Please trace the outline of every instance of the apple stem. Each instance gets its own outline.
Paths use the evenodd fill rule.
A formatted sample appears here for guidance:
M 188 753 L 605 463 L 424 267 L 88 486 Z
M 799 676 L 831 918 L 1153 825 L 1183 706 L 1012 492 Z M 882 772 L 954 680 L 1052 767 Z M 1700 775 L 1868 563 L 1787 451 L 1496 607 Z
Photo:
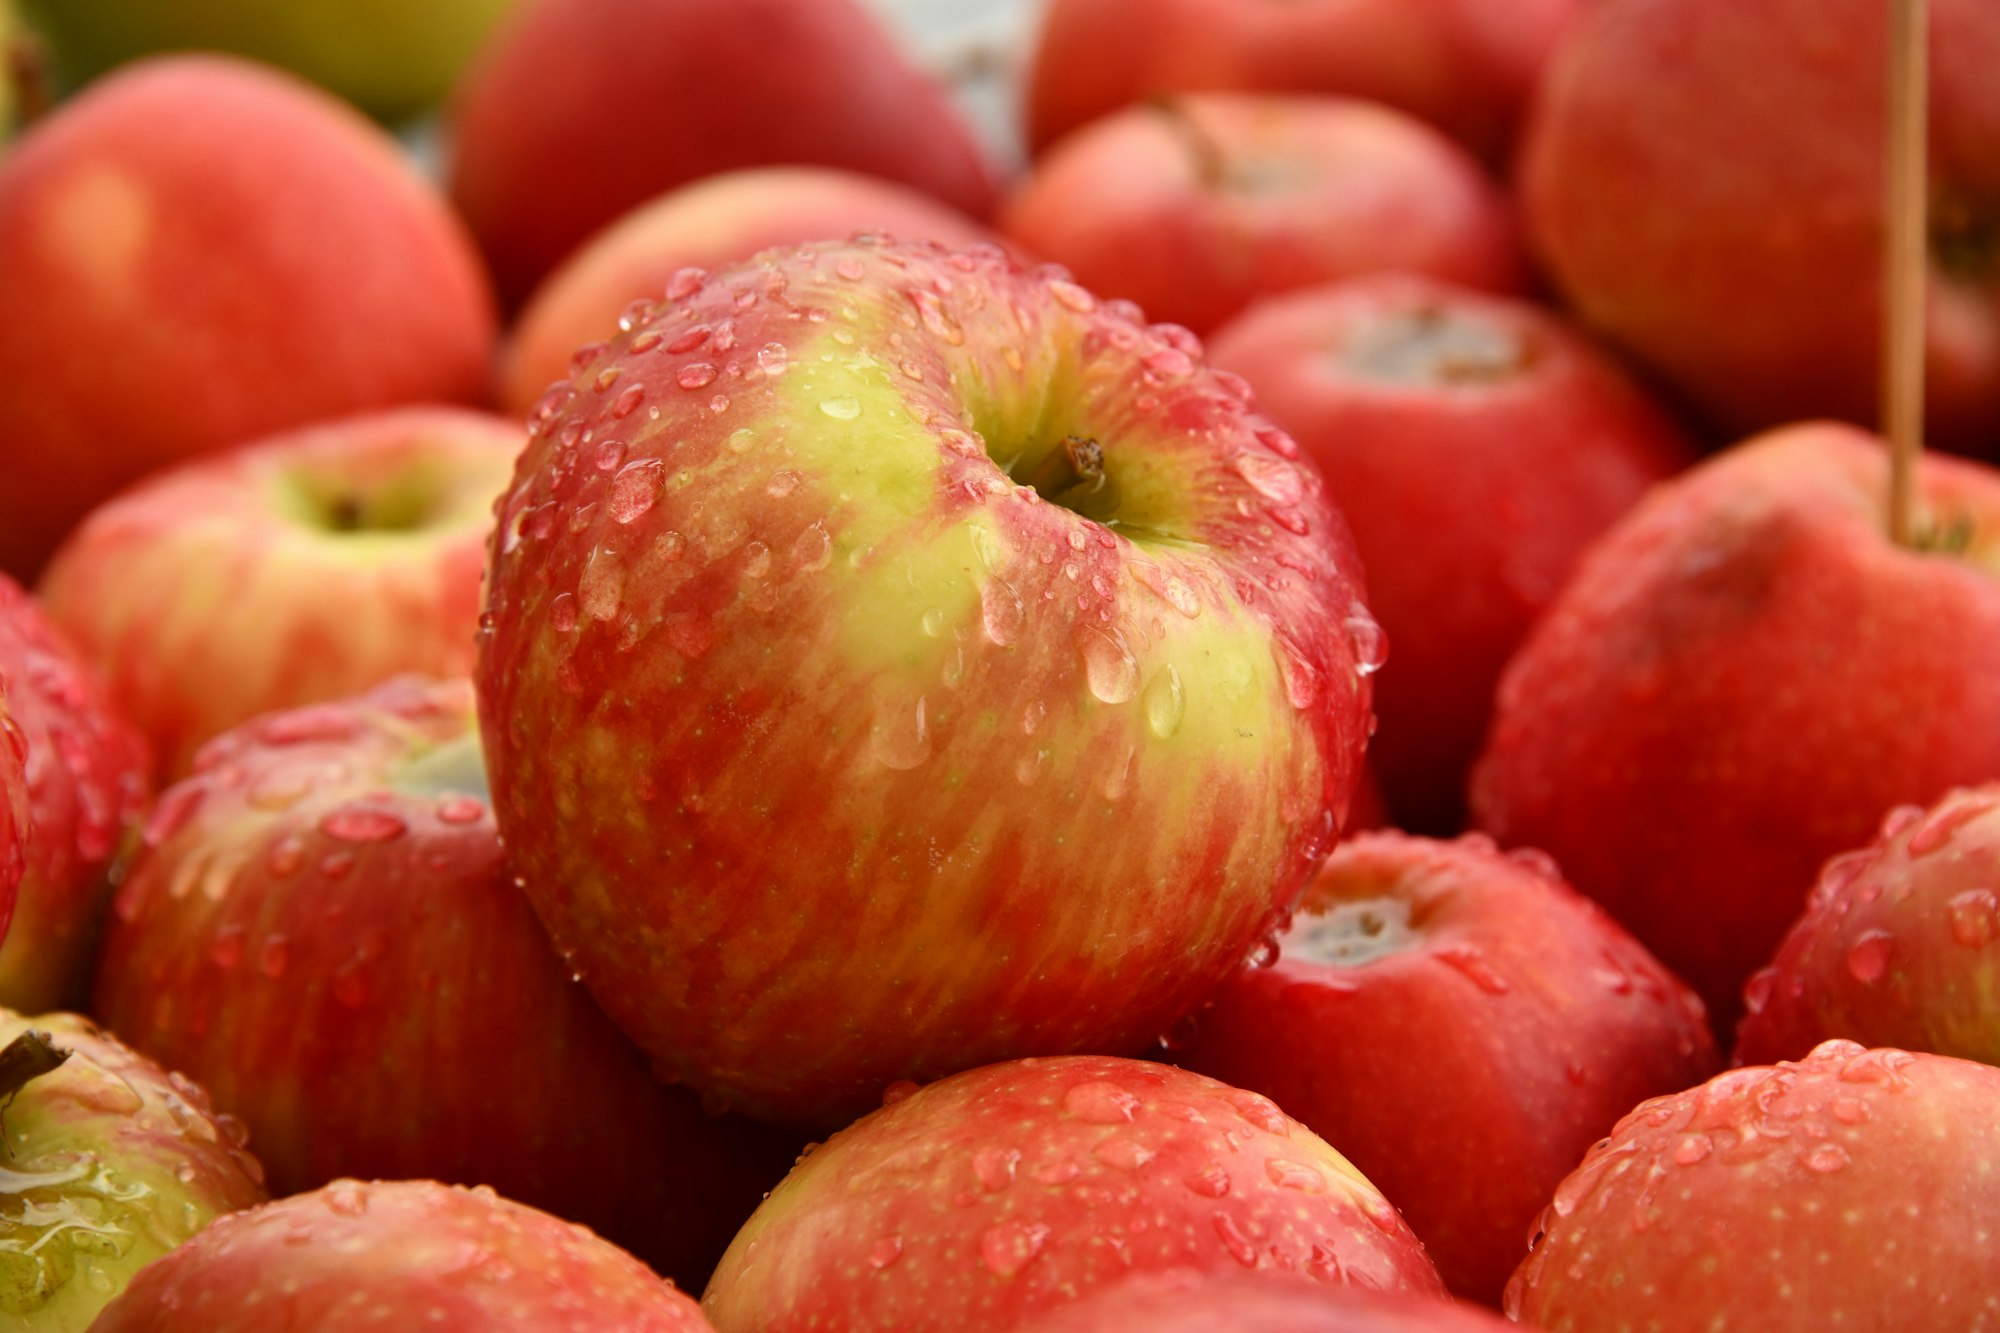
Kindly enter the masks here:
M 1181 101 L 1167 97 L 1156 97 L 1150 101 L 1151 107 L 1164 117 L 1190 153 L 1197 182 L 1204 190 L 1213 190 L 1224 184 L 1228 175 L 1227 158 L 1220 144 Z
M 54 104 L 55 96 L 47 47 L 31 33 L 16 31 L 0 39 L 0 78 L 13 86 L 19 127 L 24 127 L 39 119 Z
M 1915 489 L 1922 444 L 1923 408 L 1927 129 L 1926 0 L 1891 0 L 1888 138 L 1887 142 L 1883 410 L 1883 430 L 1890 447 L 1889 536 L 1894 543 L 1907 548 L 1916 546 Z
M 1052 500 L 1088 483 L 1093 491 L 1101 489 L 1106 480 L 1103 464 L 1103 449 L 1096 440 L 1070 434 L 1024 475 L 1014 479 L 1017 483 L 1029 486 L 1045 499 Z
M 31 1081 L 58 1068 L 69 1059 L 71 1052 L 55 1046 L 49 1034 L 29 1028 L 16 1036 L 0 1053 L 0 1109 L 10 1104 L 16 1094 Z M 5 1151 L 4 1126 L 0 1126 L 0 1151 Z

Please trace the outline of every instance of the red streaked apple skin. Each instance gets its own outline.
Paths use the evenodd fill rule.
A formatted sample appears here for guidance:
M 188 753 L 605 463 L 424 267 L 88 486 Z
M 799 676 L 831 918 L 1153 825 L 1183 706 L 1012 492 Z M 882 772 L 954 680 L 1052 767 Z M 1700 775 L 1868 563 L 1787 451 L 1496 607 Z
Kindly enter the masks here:
M 636 208 L 592 237 L 541 283 L 517 319 L 502 358 L 500 394 L 509 411 L 525 416 L 553 382 L 569 377 L 574 352 L 615 335 L 619 316 L 635 301 L 655 302 L 675 274 L 685 267 L 719 268 L 772 248 L 845 237 L 867 231 L 961 248 L 994 239 L 984 226 L 931 197 L 887 181 L 827 168 L 770 167 L 722 173 L 684 186 Z
M 1524 225 L 1546 272 L 1584 322 L 1633 353 L 1733 433 L 1825 416 L 1867 424 L 1878 420 L 1888 8 L 1869 0 L 1642 0 L 1592 6 L 1551 64 L 1524 132 L 1517 175 Z M 1925 331 L 1926 432 L 1932 443 L 1991 456 L 2000 422 L 2000 288 L 1994 282 L 2000 180 L 2000 10 L 1985 0 L 1938 0 L 1929 7 L 1929 144 L 1931 211 Z
M 999 1332 L 1133 1274 L 1188 1269 L 1227 1274 L 1250 1269 L 1303 1275 L 1322 1283 L 1441 1296 L 1437 1274 L 1395 1209 L 1340 1154 L 1260 1096 L 1169 1066 L 1109 1057 L 1073 1056 L 1010 1062 L 957 1074 L 885 1106 L 806 1156 L 739 1233 L 703 1296 L 704 1309 L 721 1333 Z
M 56 553 L 39 589 L 50 614 L 105 677 L 113 698 L 147 735 L 164 782 L 182 777 L 202 742 L 261 712 L 347 697 L 398 674 L 465 675 L 471 668 L 490 510 L 526 437 L 517 423 L 484 413 L 422 406 L 356 416 L 295 431 L 149 478 L 89 515 Z M 350 530 L 341 530 L 334 509 L 351 508 Z
M 25 863 L 11 929 L 0 926 L 0 1004 L 34 1013 L 82 1002 L 115 863 L 142 815 L 148 798 L 146 747 L 137 730 L 111 702 L 104 687 L 32 598 L 0 573 L 0 678 L 4 678 L 14 734 L 27 796 L 25 819 L 15 826 L 25 841 Z
M 420 1181 L 340 1182 L 233 1216 L 146 1270 L 92 1327 L 99 1333 L 359 1333 L 432 1327 L 463 1333 L 504 1333 L 529 1329 L 554 1333 L 702 1333 L 710 1328 L 694 1301 L 588 1230 L 498 1196 L 493 1192 Z
M 1394 1294 L 1351 1287 L 1332 1288 L 1306 1279 L 1261 1272 L 1232 1274 L 1184 1270 L 1132 1278 L 1102 1289 L 1024 1326 L 1021 1333 L 1503 1333 L 1512 1326 L 1475 1307 L 1432 1297 Z
M 388 136 L 338 101 L 268 67 L 225 57 L 184 54 L 138 62 L 93 85 L 25 133 L 0 164 L 0 464 L 0 568 L 31 581 L 64 534 L 94 506 L 154 469 L 327 417 L 414 402 L 475 402 L 484 394 L 496 332 L 492 296 L 469 237 L 436 191 L 413 171 Z
M 19 886 L 25 872 L 30 819 L 29 796 L 26 768 L 28 754 L 25 734 L 13 718 L 8 679 L 0 672 L 0 942 L 4 942 L 14 914 Z
M 1736 447 L 1662 486 L 1595 543 L 1503 674 L 1491 733 L 1471 783 L 1475 822 L 1503 844 L 1540 847 L 1705 999 L 1719 1032 L 1733 1030 L 1748 975 L 1769 960 L 1828 856 L 1866 842 L 1887 809 L 2000 775 L 2000 678 L 1984 668 L 2000 654 L 2000 480 L 1990 468 L 1932 454 L 1917 483 L 1931 540 L 1966 548 L 1911 551 L 1890 545 L 1884 529 L 1887 455 L 1876 438 L 1840 425 L 1790 427 Z
M 479 669 L 481 715 L 500 828 L 538 913 L 598 998 L 668 1076 L 772 1118 L 835 1124 L 878 1099 L 883 1085 L 1027 1053 L 1140 1048 L 1207 994 L 1290 903 L 1339 827 L 1360 769 L 1375 635 L 1345 525 L 1290 441 L 1250 408 L 1241 382 L 1208 373 L 1185 330 L 1147 327 L 1051 272 L 1024 272 L 999 254 L 864 242 L 814 246 L 688 283 L 545 403 L 500 516 Z M 1009 480 L 980 438 L 1028 475 L 1057 461 L 1070 436 L 1101 442 L 1105 482 L 1070 496 L 1131 536 Z
M 294 1193 L 345 1175 L 431 1178 L 485 1185 L 592 1226 L 686 1281 L 701 1281 L 737 1226 L 796 1155 L 795 1139 L 703 1111 L 693 1093 L 656 1084 L 641 1057 L 567 976 L 510 876 L 484 795 L 470 685 L 403 678 L 350 701 L 264 716 L 210 743 L 192 777 L 166 792 L 114 909 L 98 979 L 95 1011 L 151 1056 L 198 1079 L 250 1128 L 277 1192 Z M 608 1159 L 616 1171 L 581 1169 Z
M 221 1215 L 263 1202 L 266 1197 L 260 1165 L 245 1149 L 242 1125 L 214 1111 L 204 1091 L 179 1073 L 169 1073 L 77 1014 L 54 1013 L 31 1017 L 0 1009 L 0 1049 L 33 1029 L 69 1056 L 60 1066 L 27 1081 L 4 1105 L 6 1154 L 0 1182 L 0 1317 L 13 1327 L 44 1333 L 80 1333 L 140 1268 L 182 1244 Z
M 1952 791 L 1926 810 L 1909 805 L 1892 812 L 1874 844 L 1829 860 L 1802 915 L 1780 946 L 1772 963 L 1749 981 L 1735 1059 L 1740 1064 L 1766 1064 L 1798 1057 L 1829 1037 L 1938 1053 L 2000 1065 L 2000 784 Z
M 1371 607 L 1387 633 L 1395 665 L 1376 680 L 1377 732 L 1369 752 L 1400 828 L 1450 834 L 1464 825 L 1465 780 L 1490 722 L 1492 697 L 1503 667 L 1590 542 L 1656 484 L 1693 461 L 1693 444 L 1662 408 L 1603 352 L 1561 319 L 1528 302 L 1498 298 L 1408 274 L 1386 274 L 1299 292 L 1260 303 L 1217 334 L 1210 345 L 1213 363 L 1249 379 L 1261 404 L 1320 466 L 1347 514 L 1368 571 Z
M 2000 1069 L 1952 1058 L 1829 1040 L 1800 1062 L 1731 1070 L 1692 1090 L 1646 1102 L 1625 1117 L 1562 1184 L 1537 1225 L 1533 1250 L 1509 1284 L 1504 1306 L 1509 1319 L 1554 1333 L 1660 1328 L 1752 1327 L 1770 1333 L 1816 1333 L 1828 1329 L 1991 1329 L 2000 1319 L 2000 1289 L 1994 1282 L 1993 1220 L 2000 1207 Z
M 1496 1305 L 1536 1213 L 1586 1149 L 1638 1101 L 1699 1083 L 1720 1063 L 1700 1002 L 1601 910 L 1560 882 L 1547 858 L 1506 856 L 1477 834 L 1448 844 L 1386 832 L 1344 841 L 1315 878 L 1272 966 L 1239 971 L 1176 1041 L 1171 1059 L 1213 1077 L 1266 1094 L 1343 1152 L 1396 1203 L 1456 1294 Z
M 1046 154 L 1010 195 L 999 218 L 1001 230 L 1032 252 L 1073 269 L 1078 281 L 1106 296 L 1136 300 L 1152 318 L 1175 321 L 1205 334 L 1262 296 L 1376 272 L 1404 269 L 1491 292 L 1520 292 L 1528 277 L 1506 197 L 1475 160 L 1429 127 L 1385 107 L 1347 99 L 1210 93 L 1125 110 L 1085 128 Z

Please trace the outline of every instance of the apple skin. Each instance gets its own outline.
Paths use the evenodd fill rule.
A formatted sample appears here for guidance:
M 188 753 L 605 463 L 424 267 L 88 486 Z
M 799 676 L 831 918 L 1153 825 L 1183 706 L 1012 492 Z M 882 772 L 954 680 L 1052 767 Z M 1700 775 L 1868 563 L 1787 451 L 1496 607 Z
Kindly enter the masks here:
M 1211 360 L 1249 380 L 1263 406 L 1322 469 L 1347 514 L 1369 575 L 1371 607 L 1387 633 L 1395 665 L 1376 682 L 1379 728 L 1369 757 L 1401 828 L 1449 835 L 1464 826 L 1466 778 L 1489 724 L 1492 697 L 1503 667 L 1590 542 L 1658 482 L 1691 464 L 1695 447 L 1666 411 L 1589 339 L 1540 307 L 1404 274 L 1383 274 L 1260 302 L 1213 337 Z
M 1474 821 L 1503 845 L 1538 846 L 1702 996 L 1720 1033 L 1733 1030 L 1748 975 L 1770 959 L 1828 856 L 1866 842 L 1887 809 L 2000 776 L 2000 681 L 1984 668 L 2000 654 L 2000 478 L 1987 466 L 1929 455 L 1916 485 L 1932 550 L 1903 551 L 1885 536 L 1886 452 L 1876 438 L 1842 425 L 1809 423 L 1743 443 L 1659 488 L 1594 544 L 1504 672 L 1491 733 L 1471 780 Z
M 675 274 L 688 266 L 710 269 L 749 259 L 760 251 L 871 231 L 960 248 L 996 239 L 984 226 L 928 196 L 886 181 L 827 168 L 769 167 L 723 173 L 681 187 L 640 206 L 597 233 L 539 285 L 514 324 L 499 370 L 501 398 L 508 411 L 525 416 L 553 382 L 570 376 L 572 355 L 579 349 L 614 335 L 620 315 L 635 301 L 655 302 Z
M 518 422 L 450 408 L 403 408 L 315 425 L 151 477 L 92 512 L 57 550 L 39 588 L 48 611 L 106 680 L 115 701 L 149 737 L 163 782 L 183 777 L 202 742 L 261 712 L 347 697 L 400 672 L 464 676 L 473 664 L 485 546 L 496 501 L 527 438 Z
M 1871 0 L 1641 0 L 1594 5 L 1552 63 L 1524 135 L 1518 177 L 1524 223 L 1538 258 L 1582 320 L 1643 360 L 1733 434 L 1817 416 L 1872 424 L 1878 418 L 1888 9 Z M 2000 423 L 2000 286 L 1993 282 L 2000 214 L 2000 9 L 1982 0 L 1938 0 L 1929 7 L 1931 223 L 1925 339 L 1926 429 L 1932 443 L 1991 457 Z
M 28 754 L 25 734 L 13 718 L 9 684 L 4 674 L 0 672 L 0 943 L 7 937 L 16 906 L 18 890 L 25 873 L 30 823 L 29 793 L 26 769 Z
M 804 1157 L 738 1234 L 704 1294 L 703 1307 L 720 1332 L 804 1333 L 821 1330 L 998 1333 L 1128 1275 L 1181 1268 L 1226 1273 L 1255 1269 L 1305 1275 L 1320 1282 L 1441 1296 L 1437 1273 L 1393 1207 L 1340 1154 L 1261 1096 L 1163 1065 L 1111 1057 L 1072 1056 L 1007 1062 L 958 1074 L 892 1101 Z
M 1418 121 L 1372 103 L 1323 97 L 1210 93 L 1120 111 L 1083 129 L 1043 156 L 1009 196 L 998 220 L 1001 230 L 1030 251 L 1073 269 L 1078 281 L 1102 295 L 1136 300 L 1151 316 L 1207 333 L 1261 296 L 1380 271 L 1405 270 L 1503 294 L 1524 290 L 1527 275 L 1506 196 L 1465 151 Z
M 78 1015 L 59 1013 L 30 1018 L 0 1009 L 0 1048 L 33 1029 L 70 1057 L 58 1067 L 26 1082 L 5 1105 L 6 1167 L 0 1178 L 0 1314 L 11 1326 L 41 1333 L 80 1333 L 136 1271 L 181 1244 L 220 1216 L 265 1200 L 261 1168 L 244 1147 L 242 1125 L 213 1111 L 203 1090 L 177 1073 L 169 1074 Z
M 2000 784 L 1952 791 L 1926 810 L 1909 805 L 1893 811 L 1873 845 L 1832 858 L 1826 865 L 1804 912 L 1778 949 L 1774 961 L 1749 981 L 1736 1052 L 1738 1064 L 1766 1064 L 1799 1056 L 1823 1040 L 1840 1036 L 1866 1045 L 1928 1051 L 2000 1065 L 1999 951 L 1991 948 L 2000 932 Z
M 1566 886 L 1545 856 L 1507 856 L 1478 834 L 1448 843 L 1384 832 L 1343 841 L 1312 882 L 1271 966 L 1240 970 L 1176 1039 L 1169 1058 L 1186 1067 L 1269 1096 L 1345 1154 L 1396 1203 L 1455 1295 L 1497 1305 L 1535 1215 L 1585 1150 L 1639 1100 L 1698 1084 L 1720 1066 L 1701 1003 L 1599 908 Z
M 1238 0 L 1055 0 L 1046 7 L 1035 46 L 1026 96 L 1027 138 L 1037 153 L 1074 129 L 1126 106 L 1165 94 L 1223 89 L 1344 95 L 1387 104 L 1450 133 L 1488 161 L 1503 162 L 1539 70 L 1588 0 L 1515 0 L 1501 8 L 1479 0 L 1294 0 L 1280 5 Z
M 273 70 L 221 56 L 177 56 L 144 61 L 103 80 L 41 121 L 0 160 L 0 417 L 9 424 L 0 441 L 0 568 L 27 582 L 67 530 L 93 506 L 147 471 L 310 421 L 413 401 L 478 401 L 485 389 L 496 326 L 488 284 L 463 227 L 384 133 L 332 98 Z
M 641 1057 L 567 975 L 510 876 L 485 797 L 470 683 L 400 679 L 355 700 L 264 716 L 210 743 L 193 777 L 167 791 L 112 912 L 92 1009 L 142 1051 L 196 1078 L 249 1127 L 278 1194 L 298 1193 L 343 1176 L 421 1177 L 492 1186 L 519 1200 L 590 1225 L 678 1278 L 698 1284 L 800 1146 L 797 1138 L 704 1111 L 693 1093 L 656 1084 Z M 578 1170 L 583 1160 L 617 1162 L 617 1171 Z
M 1139 1049 L 1206 996 L 1290 904 L 1341 824 L 1360 770 L 1376 635 L 1345 526 L 1293 443 L 1251 408 L 1242 382 L 1206 371 L 1186 330 L 1146 326 L 1050 270 L 1025 271 L 999 253 L 859 240 L 782 253 L 682 286 L 543 403 L 496 532 L 477 681 L 497 819 L 527 893 L 564 955 L 661 1073 L 756 1114 L 806 1125 L 841 1123 L 877 1100 L 884 1085 L 1026 1054 Z M 1064 488 L 1049 472 L 1083 436 L 1102 445 L 1102 484 Z M 1066 508 L 1021 483 L 1039 476 Z
M 1512 1327 L 1477 1307 L 1429 1297 L 1390 1294 L 1353 1287 L 1332 1288 L 1309 1280 L 1272 1273 L 1206 1273 L 1184 1270 L 1132 1278 L 1100 1289 L 1025 1326 L 1022 1333 L 1503 1333 Z
M 2000 1310 L 1993 1274 L 1992 1228 L 2000 1191 L 2000 1069 L 1952 1058 L 1830 1040 L 1800 1062 L 1730 1071 L 1697 1088 L 1644 1103 L 1625 1118 L 1561 1185 L 1539 1222 L 1532 1252 L 1509 1284 L 1504 1309 L 1510 1319 L 1555 1333 L 1652 1328 L 1752 1327 L 1772 1333 L 1816 1333 L 1829 1328 L 1970 1329 L 1991 1327 Z
M 25 819 L 17 825 L 25 839 L 25 864 L 11 929 L 0 924 L 0 1004 L 26 1013 L 79 1004 L 85 995 L 102 913 L 108 903 L 114 870 L 145 813 L 149 795 L 147 750 L 139 732 L 110 699 L 102 683 L 32 598 L 0 573 L 0 678 L 5 678 L 18 749 L 26 791 Z
M 508 1333 L 525 1328 L 557 1333 L 709 1333 L 696 1303 L 625 1253 L 585 1229 L 478 1188 L 451 1187 L 428 1181 L 365 1182 L 346 1180 L 230 1217 L 145 1271 L 92 1327 L 98 1333 L 264 1333 L 279 1326 L 291 1333 L 361 1333 L 435 1326 L 463 1333 Z
M 662 191 L 731 169 L 784 164 L 840 168 L 903 183 L 978 219 L 990 214 L 997 190 L 992 172 L 971 132 L 939 86 L 911 65 L 873 14 L 856 0 L 527 0 L 482 50 L 454 93 L 450 193 L 480 239 L 507 305 L 516 305 L 568 254 L 599 229 Z

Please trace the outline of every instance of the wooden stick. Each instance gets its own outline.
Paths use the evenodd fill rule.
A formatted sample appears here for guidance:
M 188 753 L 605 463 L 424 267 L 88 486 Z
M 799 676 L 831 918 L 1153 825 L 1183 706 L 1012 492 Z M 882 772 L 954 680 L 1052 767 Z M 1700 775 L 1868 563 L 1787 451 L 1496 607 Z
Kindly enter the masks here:
M 1917 544 L 1915 483 L 1923 435 L 1927 197 L 1927 0 L 1889 0 L 1891 12 L 1886 189 L 1887 221 L 1884 270 L 1883 431 L 1889 442 L 1891 461 L 1888 522 L 1891 541 L 1906 548 Z

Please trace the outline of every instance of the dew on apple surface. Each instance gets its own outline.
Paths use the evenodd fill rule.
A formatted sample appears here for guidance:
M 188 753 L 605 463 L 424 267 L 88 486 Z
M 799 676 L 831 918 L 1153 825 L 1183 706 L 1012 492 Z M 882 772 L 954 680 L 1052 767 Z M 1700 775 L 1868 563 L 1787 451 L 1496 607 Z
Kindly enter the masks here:
M 328 837 L 339 841 L 355 843 L 378 843 L 395 839 L 407 832 L 407 822 L 392 811 L 364 806 L 346 806 L 327 813 L 318 823 L 319 830 Z
M 1845 960 L 1847 969 L 1854 979 L 1865 984 L 1877 982 L 1886 974 L 1894 946 L 1894 937 L 1887 931 L 1876 929 L 1863 932 L 1849 949 Z
M 927 715 L 927 698 L 919 696 L 912 707 L 907 700 L 897 699 L 886 701 L 878 708 L 871 731 L 871 754 L 882 767 L 897 771 L 907 771 L 918 767 L 931 756 L 932 740 Z
M 862 410 L 860 402 L 850 397 L 838 397 L 820 401 L 819 406 L 820 411 L 827 416 L 837 420 L 850 421 L 860 418 Z
M 1956 944 L 1969 949 L 1981 949 L 1991 943 L 2000 933 L 2000 899 L 1992 890 L 1976 889 L 1957 894 L 1947 902 L 1947 912 L 1950 932 Z
M 1083 661 L 1089 690 L 1101 702 L 1114 705 L 1131 701 L 1138 692 L 1139 669 L 1135 658 L 1122 636 L 1116 629 L 1085 626 L 1079 630 L 1079 651 Z
M 1186 704 L 1184 689 L 1179 673 L 1172 664 L 1167 664 L 1153 678 L 1146 687 L 1142 701 L 1150 730 L 1158 739 L 1169 739 L 1177 733 L 1184 717 Z

